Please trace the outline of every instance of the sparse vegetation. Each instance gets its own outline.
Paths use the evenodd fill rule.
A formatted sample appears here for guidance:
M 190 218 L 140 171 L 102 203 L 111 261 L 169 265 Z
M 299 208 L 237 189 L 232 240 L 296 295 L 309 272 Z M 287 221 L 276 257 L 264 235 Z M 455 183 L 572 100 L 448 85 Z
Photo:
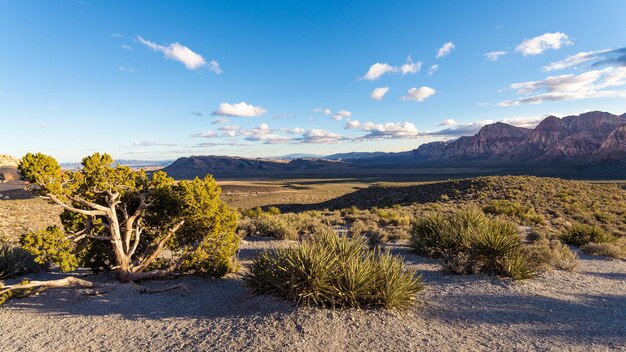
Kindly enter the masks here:
M 610 243 L 614 242 L 618 239 L 598 226 L 593 226 L 582 224 L 576 224 L 571 227 L 569 231 L 562 235 L 561 238 L 565 243 L 577 246 L 581 246 L 590 243 Z
M 41 267 L 36 263 L 35 263 L 33 255 L 14 245 L 3 243 L 5 244 L 0 243 L 0 279 L 3 279 L 38 271 Z
M 176 271 L 190 271 L 220 276 L 237 268 L 234 259 L 239 239 L 235 234 L 237 215 L 220 201 L 220 189 L 211 176 L 177 183 L 162 172 L 155 172 L 150 179 L 144 171 L 135 171 L 123 166 L 113 166 L 113 160 L 109 155 L 96 153 L 83 159 L 82 168 L 75 171 L 62 171 L 54 158 L 41 154 L 28 154 L 23 158 L 19 168 L 23 176 L 40 187 L 43 194 L 52 202 L 64 210 L 61 216 L 62 229 L 54 226 L 46 229 L 27 233 L 20 239 L 23 248 L 35 255 L 37 263 L 56 264 L 63 271 L 73 270 L 80 265 L 88 266 L 98 270 L 116 270 L 119 281 L 130 281 L 160 277 Z M 170 263 L 165 269 L 147 271 L 158 259 L 166 248 L 172 252 Z
M 510 277 L 514 279 L 526 279 L 535 275 L 527 255 L 523 252 L 521 239 L 516 225 L 508 221 L 487 218 L 481 210 L 474 208 L 469 208 L 446 217 L 439 214 L 433 214 L 417 221 L 413 228 L 411 243 L 415 251 L 437 257 L 443 258 L 445 268 L 450 272 L 458 274 L 469 274 L 480 273 Z
M 421 278 L 413 271 L 404 271 L 403 260 L 386 252 L 377 252 L 369 250 L 364 239 L 360 237 L 350 238 L 338 236 L 330 232 L 322 232 L 298 246 L 286 249 L 280 249 L 264 252 L 256 258 L 249 273 L 245 274 L 245 281 L 253 292 L 272 294 L 290 299 L 300 304 L 313 304 L 326 307 L 378 307 L 402 309 L 409 307 L 415 302 L 415 295 L 424 287 Z

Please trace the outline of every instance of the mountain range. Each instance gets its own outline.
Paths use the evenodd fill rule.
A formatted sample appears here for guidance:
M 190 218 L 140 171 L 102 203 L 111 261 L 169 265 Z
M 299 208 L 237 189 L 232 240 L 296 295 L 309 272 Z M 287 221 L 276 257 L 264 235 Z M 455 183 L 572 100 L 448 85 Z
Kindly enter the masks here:
M 179 159 L 163 169 L 174 178 L 188 178 L 210 174 L 220 177 L 243 178 L 249 177 L 312 176 L 318 177 L 355 176 L 413 169 L 438 168 L 442 169 L 461 168 L 471 169 L 478 174 L 493 173 L 496 167 L 498 173 L 522 173 L 545 174 L 574 173 L 573 177 L 587 177 L 592 172 L 595 178 L 621 178 L 626 178 L 626 113 L 620 116 L 605 112 L 595 111 L 561 118 L 549 115 L 533 129 L 518 127 L 500 122 L 483 126 L 474 136 L 464 136 L 455 140 L 426 143 L 413 150 L 395 153 L 375 152 L 363 152 L 343 153 L 320 157 L 275 160 L 217 156 L 195 156 Z

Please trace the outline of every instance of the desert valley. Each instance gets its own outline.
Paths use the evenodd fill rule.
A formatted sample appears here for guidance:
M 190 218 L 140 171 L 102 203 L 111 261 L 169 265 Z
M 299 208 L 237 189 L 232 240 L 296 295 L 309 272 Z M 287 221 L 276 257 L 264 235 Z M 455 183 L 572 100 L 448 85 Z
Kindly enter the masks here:
M 0 351 L 626 351 L 626 48 L 623 41 L 625 4 L 619 1 L 483 2 L 423 1 L 374 2 L 314 1 L 47 1 L 0 2 L 0 110 Z

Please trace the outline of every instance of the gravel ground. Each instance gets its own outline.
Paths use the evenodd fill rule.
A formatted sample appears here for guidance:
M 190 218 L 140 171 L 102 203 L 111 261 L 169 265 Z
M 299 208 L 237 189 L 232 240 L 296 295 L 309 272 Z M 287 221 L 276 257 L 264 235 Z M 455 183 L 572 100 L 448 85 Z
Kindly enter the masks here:
M 392 250 L 405 256 L 408 266 L 419 269 L 429 286 L 419 297 L 419 305 L 405 313 L 353 309 L 341 311 L 313 308 L 302 308 L 273 297 L 250 295 L 237 274 L 219 280 L 185 277 L 173 281 L 184 282 L 187 288 L 162 293 L 141 295 L 128 285 L 116 283 L 107 275 L 86 276 L 88 279 L 105 283 L 107 292 L 100 296 L 85 295 L 83 291 L 68 289 L 50 290 L 36 297 L 14 300 L 0 307 L 0 344 L 2 351 L 170 351 L 174 350 L 223 351 L 239 350 L 252 351 L 469 351 L 626 351 L 626 262 L 590 257 L 582 254 L 578 272 L 547 272 L 532 280 L 520 283 L 483 276 L 453 276 L 440 274 L 440 262 L 410 254 L 401 246 L 390 246 Z M 243 242 L 240 258 L 245 267 L 260 249 L 289 243 L 265 240 Z M 151 287 L 162 287 L 173 283 L 169 281 L 147 283 Z M 33 279 L 60 275 L 38 274 Z

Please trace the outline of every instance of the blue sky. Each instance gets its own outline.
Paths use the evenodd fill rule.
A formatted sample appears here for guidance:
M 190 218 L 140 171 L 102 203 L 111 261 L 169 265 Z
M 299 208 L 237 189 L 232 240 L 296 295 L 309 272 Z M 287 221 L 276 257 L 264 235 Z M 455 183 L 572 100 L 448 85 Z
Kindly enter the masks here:
M 530 127 L 547 114 L 569 115 L 595 109 L 621 114 L 626 112 L 626 50 L 625 1 L 318 1 L 5 1 L 0 1 L 0 130 L 3 142 L 0 152 L 20 156 L 30 151 L 42 151 L 68 163 L 98 150 L 123 159 L 172 159 L 180 156 L 218 154 L 252 157 L 302 153 L 326 154 L 353 151 L 399 151 L 413 149 L 422 143 L 472 134 L 483 124 L 499 120 Z

